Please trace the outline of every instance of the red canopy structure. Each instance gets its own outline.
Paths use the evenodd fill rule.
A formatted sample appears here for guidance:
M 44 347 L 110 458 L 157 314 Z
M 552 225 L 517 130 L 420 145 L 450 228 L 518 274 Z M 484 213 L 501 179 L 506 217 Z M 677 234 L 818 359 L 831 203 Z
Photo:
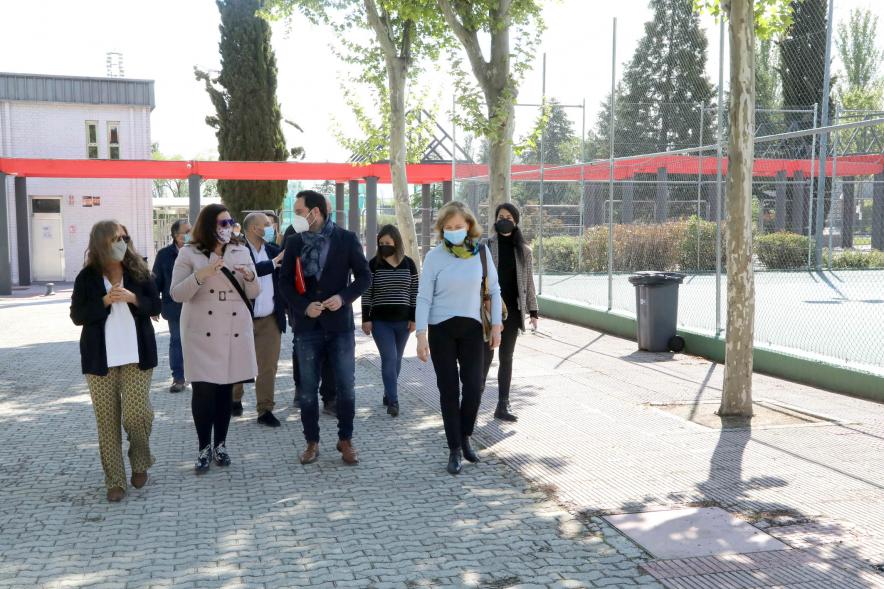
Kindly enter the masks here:
M 23 177 L 74 178 L 183 179 L 195 175 L 205 179 L 236 180 L 328 180 L 340 183 L 375 178 L 379 184 L 391 184 L 390 166 L 386 163 L 362 165 L 347 163 L 210 161 L 80 160 L 0 158 L 0 173 Z M 664 167 L 669 174 L 700 175 L 716 175 L 718 158 L 686 155 L 657 155 L 616 160 L 614 164 L 614 180 L 627 180 L 641 174 L 653 174 Z M 480 180 L 488 177 L 488 166 L 480 164 L 420 163 L 407 165 L 407 176 L 410 184 L 429 184 L 460 179 Z M 609 161 L 600 161 L 566 166 L 546 166 L 543 179 L 550 182 L 605 181 L 609 179 Z M 873 175 L 884 172 L 884 154 L 840 156 L 835 167 L 830 159 L 826 164 L 826 175 L 843 177 Z M 755 159 L 753 174 L 756 178 L 775 178 L 779 172 L 785 172 L 786 177 L 792 177 L 799 171 L 805 177 L 811 176 L 812 159 Z M 513 179 L 517 181 L 537 181 L 541 178 L 539 164 L 512 166 Z M 727 158 L 723 162 L 723 172 L 727 172 Z

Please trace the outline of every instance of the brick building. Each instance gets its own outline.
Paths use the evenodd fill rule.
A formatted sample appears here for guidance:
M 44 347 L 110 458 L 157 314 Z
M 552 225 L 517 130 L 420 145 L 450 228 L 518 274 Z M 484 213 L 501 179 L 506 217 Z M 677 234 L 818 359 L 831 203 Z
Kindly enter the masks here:
M 0 157 L 21 158 L 142 160 L 151 158 L 150 114 L 154 107 L 154 81 L 117 78 L 92 78 L 0 73 Z M 29 281 L 73 280 L 82 266 L 91 226 L 98 220 L 115 219 L 126 226 L 138 251 L 152 259 L 154 252 L 151 180 L 27 178 L 26 199 L 14 198 L 14 178 L 7 178 L 7 215 L 12 281 L 20 284 L 20 265 L 23 258 L 29 262 Z M 16 223 L 26 218 L 27 232 L 23 233 Z M 26 235 L 29 243 L 19 244 L 21 235 Z M 26 247 L 28 255 L 23 257 L 20 247 Z M 17 210 L 24 201 L 28 210 Z

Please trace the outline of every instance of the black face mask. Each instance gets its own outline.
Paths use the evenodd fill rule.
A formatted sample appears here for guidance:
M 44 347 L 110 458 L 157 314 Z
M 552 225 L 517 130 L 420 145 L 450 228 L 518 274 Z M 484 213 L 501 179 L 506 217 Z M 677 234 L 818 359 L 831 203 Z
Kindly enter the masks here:
M 509 234 L 513 232 L 515 228 L 515 224 L 511 220 L 505 219 L 499 219 L 495 224 L 495 229 L 498 234 Z
M 378 245 L 378 251 L 382 258 L 386 258 L 394 256 L 396 254 L 396 250 L 395 246 L 391 245 Z

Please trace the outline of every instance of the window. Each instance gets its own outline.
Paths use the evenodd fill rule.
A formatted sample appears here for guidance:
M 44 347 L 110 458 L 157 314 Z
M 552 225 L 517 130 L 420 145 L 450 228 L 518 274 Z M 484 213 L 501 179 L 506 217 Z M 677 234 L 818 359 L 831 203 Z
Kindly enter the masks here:
M 108 122 L 108 147 L 109 159 L 120 159 L 119 122 Z
M 87 157 L 90 159 L 98 159 L 99 155 L 98 150 L 97 127 L 97 121 L 86 121 Z
M 32 212 L 36 214 L 41 213 L 61 213 L 61 199 L 57 198 L 34 198 L 32 201 Z

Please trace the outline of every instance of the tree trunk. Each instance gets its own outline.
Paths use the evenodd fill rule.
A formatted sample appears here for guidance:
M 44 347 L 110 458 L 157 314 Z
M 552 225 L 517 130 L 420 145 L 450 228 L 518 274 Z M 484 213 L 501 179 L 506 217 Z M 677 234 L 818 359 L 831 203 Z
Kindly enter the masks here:
M 511 201 L 511 188 L 510 184 L 512 157 L 512 140 L 514 132 L 514 108 L 511 103 L 505 110 L 505 116 L 500 116 L 500 126 L 495 130 L 496 140 L 489 142 L 489 176 L 488 225 L 493 224 L 493 213 L 498 204 Z M 500 99 L 495 96 L 488 100 L 489 114 L 496 112 L 491 104 L 499 104 Z
M 402 58 L 387 59 L 388 83 L 391 109 L 390 120 L 390 165 L 395 207 L 398 227 L 402 236 L 405 251 L 420 269 L 421 258 L 409 192 L 406 168 L 407 160 L 405 99 L 406 95 L 407 65 Z
M 754 65 L 754 13 L 752 0 L 731 0 L 729 16 L 730 64 L 730 87 L 728 165 L 726 189 L 727 195 L 726 249 L 727 253 L 727 311 L 724 383 L 719 415 L 747 417 L 752 416 L 752 379 L 755 301 L 752 261 L 752 216 L 751 212 L 752 170 L 754 158 L 754 123 L 755 100 Z

